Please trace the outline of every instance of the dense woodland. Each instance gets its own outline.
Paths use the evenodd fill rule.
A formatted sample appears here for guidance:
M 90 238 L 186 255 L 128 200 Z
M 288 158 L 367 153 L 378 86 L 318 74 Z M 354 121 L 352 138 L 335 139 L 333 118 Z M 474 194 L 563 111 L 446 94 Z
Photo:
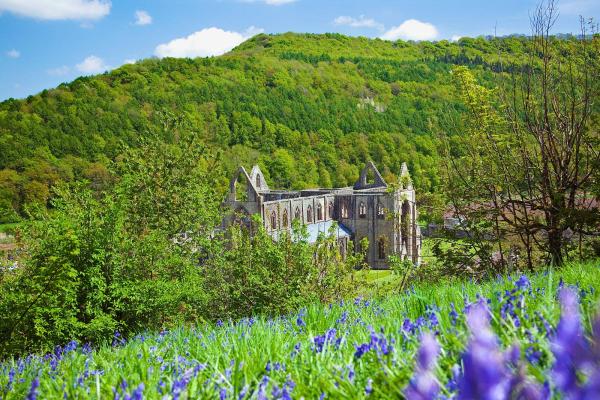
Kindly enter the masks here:
M 457 42 L 393 42 L 331 34 L 257 35 L 225 56 L 203 59 L 146 59 L 94 77 L 83 77 L 22 100 L 11 99 L 0 103 L 0 223 L 15 222 L 27 217 L 33 205 L 49 206 L 53 186 L 60 182 L 87 180 L 98 191 L 115 179 L 114 163 L 127 147 L 139 147 L 148 135 L 163 135 L 165 141 L 173 141 L 164 127 L 184 120 L 191 130 L 200 132 L 208 152 L 220 153 L 221 189 L 237 165 L 259 163 L 272 187 L 291 188 L 346 186 L 354 182 L 363 163 L 371 158 L 390 182 L 395 180 L 402 162 L 407 161 L 422 198 L 424 217 L 430 217 L 427 206 L 440 179 L 437 170 L 439 158 L 438 135 L 442 131 L 453 135 L 461 132 L 461 118 L 467 112 L 452 83 L 451 69 L 456 65 L 467 65 L 484 85 L 494 86 L 501 64 L 506 71 L 520 64 L 526 37 L 461 39 Z M 567 53 L 574 38 L 552 39 Z

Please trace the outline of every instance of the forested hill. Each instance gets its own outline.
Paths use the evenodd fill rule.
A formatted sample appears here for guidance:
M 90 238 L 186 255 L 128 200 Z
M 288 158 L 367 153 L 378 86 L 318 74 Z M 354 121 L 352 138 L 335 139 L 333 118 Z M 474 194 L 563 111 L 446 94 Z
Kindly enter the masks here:
M 60 181 L 87 179 L 99 188 L 111 181 L 110 164 L 127 144 L 134 146 L 147 136 L 160 134 L 171 140 L 164 127 L 181 120 L 186 129 L 197 131 L 215 151 L 221 150 L 224 181 L 237 164 L 260 163 L 273 187 L 344 186 L 354 182 L 363 161 L 373 159 L 387 179 L 394 179 L 403 161 L 407 161 L 420 191 L 432 191 L 436 184 L 436 132 L 456 125 L 463 109 L 454 91 L 451 70 L 454 64 L 470 64 L 482 81 L 491 84 L 500 52 L 506 62 L 522 53 L 524 39 L 515 37 L 491 40 L 466 38 L 456 42 L 392 42 L 330 34 L 323 35 L 286 33 L 279 35 L 258 35 L 224 56 L 201 59 L 147 59 L 94 77 L 83 77 L 22 100 L 11 99 L 0 103 L 0 224 L 17 220 L 27 204 L 48 202 L 51 186 Z

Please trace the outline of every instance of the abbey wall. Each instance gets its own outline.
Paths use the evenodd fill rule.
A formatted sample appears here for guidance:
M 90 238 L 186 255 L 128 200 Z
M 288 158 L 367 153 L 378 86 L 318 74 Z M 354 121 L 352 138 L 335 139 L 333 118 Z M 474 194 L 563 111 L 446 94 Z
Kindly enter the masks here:
M 230 183 L 230 190 L 224 204 L 234 212 L 223 220 L 224 227 L 235 221 L 250 225 L 250 216 L 258 214 L 265 228 L 275 239 L 283 231 L 290 230 L 294 219 L 307 226 L 310 241 L 315 241 L 320 232 L 328 233 L 333 225 L 342 254 L 346 254 L 350 240 L 354 243 L 354 249 L 359 250 L 361 242 L 365 237 L 368 241 L 366 262 L 374 269 L 389 269 L 387 257 L 395 254 L 416 264 L 420 263 L 421 245 L 421 236 L 418 224 L 414 189 L 412 185 L 406 164 L 403 163 L 400 180 L 394 185 L 387 184 L 373 163 L 369 162 L 363 169 L 359 178 L 353 187 L 291 191 L 271 190 L 258 166 L 254 166 L 249 175 L 243 167 L 239 168 Z

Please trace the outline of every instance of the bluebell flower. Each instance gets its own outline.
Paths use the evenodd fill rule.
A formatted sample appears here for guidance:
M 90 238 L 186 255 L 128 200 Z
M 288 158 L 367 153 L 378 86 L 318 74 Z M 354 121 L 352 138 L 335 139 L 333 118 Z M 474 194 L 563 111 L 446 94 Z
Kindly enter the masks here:
M 29 391 L 26 398 L 28 400 L 36 400 L 38 395 L 39 379 L 38 375 L 32 380 L 31 385 Z
M 336 324 L 342 324 L 346 322 L 348 317 L 348 312 L 346 311 L 344 311 L 340 317 L 340 318 L 336 320 Z
M 552 375 L 556 386 L 563 393 L 566 398 L 581 399 L 587 399 L 588 394 L 599 393 L 600 387 L 600 319 L 596 320 L 593 325 L 592 332 L 593 347 L 584 336 L 576 291 L 564 286 L 559 292 L 561 307 L 561 317 L 557 327 L 555 335 L 551 342 L 551 349 L 554 355 L 555 362 L 552 368 Z M 580 375 L 587 376 L 587 380 L 580 381 Z
M 480 302 L 470 307 L 467 317 L 467 321 L 472 335 L 466 351 L 462 357 L 463 365 L 463 372 L 458 381 L 459 392 L 457 400 L 473 399 L 503 399 L 508 397 L 510 385 L 509 378 L 504 362 L 504 358 L 498 347 L 497 340 L 489 325 L 489 313 L 485 304 Z
M 365 393 L 366 395 L 370 395 L 371 394 L 373 390 L 373 385 L 372 387 L 373 381 L 371 378 L 368 378 L 367 381 L 365 388 Z
M 9 370 L 8 377 L 8 386 L 7 384 L 9 391 L 12 386 L 16 372 L 14 368 L 12 368 Z
M 160 378 L 157 384 L 157 392 L 158 390 L 159 394 L 163 394 L 163 388 L 165 387 L 165 383 L 162 378 Z
M 174 400 L 177 400 L 181 394 L 185 389 L 189 383 L 193 374 L 193 369 L 190 368 L 184 372 L 180 379 L 174 380 L 171 391 Z
M 354 357 L 356 358 L 360 358 L 371 349 L 370 343 L 362 343 L 364 344 L 356 345 L 355 346 L 355 350 Z
M 458 318 L 458 314 L 455 308 L 455 306 L 453 302 L 450 304 L 451 310 L 449 314 L 449 315 L 451 319 L 451 322 L 453 326 L 456 326 Z
M 336 331 L 334 328 L 330 328 L 324 335 L 314 337 L 313 339 L 314 349 L 317 353 L 319 353 L 323 351 L 325 346 L 329 343 L 333 342 L 336 336 Z M 337 341 L 338 346 L 339 345 L 339 341 Z
M 409 318 L 405 318 L 402 325 L 402 331 L 410 334 L 414 333 L 415 329 L 416 329 L 414 325 Z
M 65 347 L 64 352 L 70 352 L 76 350 L 78 346 L 78 342 L 74 340 L 71 340 Z
M 128 385 L 126 380 L 124 379 L 122 379 L 120 385 L 120 387 L 122 392 L 126 392 Z
M 85 354 L 90 354 L 92 352 L 92 348 L 90 343 L 85 343 L 82 347 L 82 353 Z
M 348 367 L 348 380 L 351 382 L 353 382 L 355 375 L 355 373 L 354 368 L 352 364 L 349 364 Z
M 518 289 L 522 290 L 530 287 L 530 282 L 526 275 L 521 275 L 518 280 L 515 281 L 515 285 Z
M 376 351 L 379 356 L 383 355 L 387 356 L 389 354 L 393 351 L 393 347 L 392 343 L 388 341 L 383 332 L 379 334 L 374 330 L 372 326 L 367 326 L 371 333 L 369 342 L 358 345 L 355 344 L 355 350 L 354 357 L 359 358 L 368 352 L 372 350 Z
M 133 400 L 143 400 L 144 383 L 140 383 L 136 389 L 135 389 L 131 398 Z
M 514 399 L 539 400 L 550 400 L 550 395 L 549 388 L 543 386 L 532 380 L 527 378 L 525 366 L 521 362 L 519 345 L 516 344 L 509 348 L 505 355 L 506 362 L 514 372 L 510 372 L 509 387 L 507 391 L 509 398 Z
M 535 364 L 539 363 L 540 359 L 541 359 L 542 353 L 533 346 L 531 345 L 526 348 L 525 354 L 526 358 L 531 364 Z
M 421 338 L 421 345 L 417 354 L 417 363 L 413 377 L 408 386 L 404 389 L 404 394 L 407 399 L 426 400 L 435 399 L 439 392 L 439 385 L 436 379 L 433 371 L 437 357 L 439 353 L 439 346 L 434 336 L 430 333 L 424 333 Z
M 458 383 L 461 375 L 461 371 L 459 366 L 455 363 L 451 368 L 451 372 L 452 374 L 446 385 L 447 390 L 451 393 L 457 392 L 458 388 Z
M 248 385 L 244 385 L 244 386 L 240 391 L 238 395 L 238 400 L 243 400 L 246 396 L 248 392 L 249 388 L 249 386 Z

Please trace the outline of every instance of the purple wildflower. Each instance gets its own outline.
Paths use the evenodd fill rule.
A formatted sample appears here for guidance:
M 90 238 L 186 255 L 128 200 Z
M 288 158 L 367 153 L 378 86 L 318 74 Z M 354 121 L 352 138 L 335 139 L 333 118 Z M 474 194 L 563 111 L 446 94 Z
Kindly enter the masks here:
M 551 342 L 551 348 L 555 358 L 555 362 L 552 369 L 552 374 L 556 387 L 561 390 L 566 398 L 584 399 L 587 393 L 593 393 L 600 385 L 600 355 L 598 349 L 598 345 L 600 329 L 600 322 L 596 321 L 593 328 L 595 346 L 591 348 L 584 336 L 579 311 L 577 295 L 574 290 L 564 287 L 559 292 L 561 307 L 561 318 L 557 327 L 555 336 Z M 580 382 L 579 374 L 589 375 L 586 383 Z
M 509 377 L 504 364 L 504 358 L 498 348 L 497 340 L 489 325 L 487 306 L 481 302 L 471 306 L 467 315 L 467 321 L 472 335 L 467 350 L 463 356 L 463 373 L 458 382 L 459 392 L 458 399 L 500 399 L 507 398 L 509 387 Z
M 340 318 L 336 320 L 336 324 L 342 324 L 346 322 L 348 317 L 348 312 L 346 311 L 344 311 L 340 317 Z
M 453 326 L 457 326 L 456 325 L 458 318 L 458 314 L 455 308 L 455 306 L 453 302 L 450 304 L 451 310 L 449 316 L 451 317 L 451 321 Z
M 249 388 L 249 386 L 248 385 L 244 385 L 244 386 L 241 390 L 238 395 L 238 400 L 243 400 L 246 396 L 248 392 Z
M 133 399 L 131 400 L 143 400 L 144 383 L 140 383 L 136 389 L 135 389 L 131 398 Z
M 506 364 L 510 365 L 515 372 L 513 372 L 509 382 L 509 398 L 532 400 L 544 400 L 549 399 L 549 387 L 543 387 L 537 383 L 527 378 L 526 374 L 526 370 L 524 366 L 521 362 L 519 345 L 516 344 L 509 348 L 505 355 L 506 360 Z
M 7 386 L 9 390 L 12 386 L 16 372 L 14 368 L 11 368 L 8 374 L 8 384 Z
M 368 352 L 372 350 L 376 351 L 378 356 L 384 355 L 386 356 L 393 351 L 393 340 L 389 344 L 384 334 L 382 329 L 380 335 L 375 331 L 372 326 L 367 327 L 371 332 L 370 337 L 370 341 L 359 345 L 355 345 L 355 352 L 354 354 L 355 358 L 359 358 Z
M 426 400 L 436 398 L 439 391 L 439 385 L 435 378 L 433 370 L 435 366 L 435 362 L 439 353 L 439 346 L 434 336 L 430 333 L 424 333 L 421 338 L 421 346 L 418 351 L 417 358 L 417 364 L 414 375 L 404 393 L 406 398 L 411 399 L 421 399 Z
M 371 394 L 373 390 L 373 385 L 372 387 L 373 381 L 371 378 L 368 378 L 365 388 L 365 393 L 366 395 L 370 395 Z
M 28 400 L 36 400 L 38 395 L 39 379 L 37 375 L 33 380 L 31 384 L 30 389 L 26 398 Z
M 530 287 L 530 282 L 526 275 L 521 275 L 521 277 L 517 280 L 515 281 L 515 285 L 517 288 L 522 290 Z
M 336 336 L 336 329 L 332 328 L 331 328 L 323 335 L 318 336 L 314 337 L 313 341 L 314 345 L 314 350 L 318 353 L 322 352 L 324 348 L 326 345 L 334 340 Z M 339 344 L 338 340 L 335 342 Z
M 450 393 L 455 392 L 458 390 L 458 383 L 461 375 L 461 371 L 459 366 L 455 363 L 451 368 L 452 375 L 450 379 L 448 381 L 446 385 L 446 387 Z
M 354 356 L 355 358 L 359 358 L 361 357 L 371 349 L 370 344 L 368 343 L 362 343 L 364 344 L 356 345 L 355 346 L 355 351 Z

